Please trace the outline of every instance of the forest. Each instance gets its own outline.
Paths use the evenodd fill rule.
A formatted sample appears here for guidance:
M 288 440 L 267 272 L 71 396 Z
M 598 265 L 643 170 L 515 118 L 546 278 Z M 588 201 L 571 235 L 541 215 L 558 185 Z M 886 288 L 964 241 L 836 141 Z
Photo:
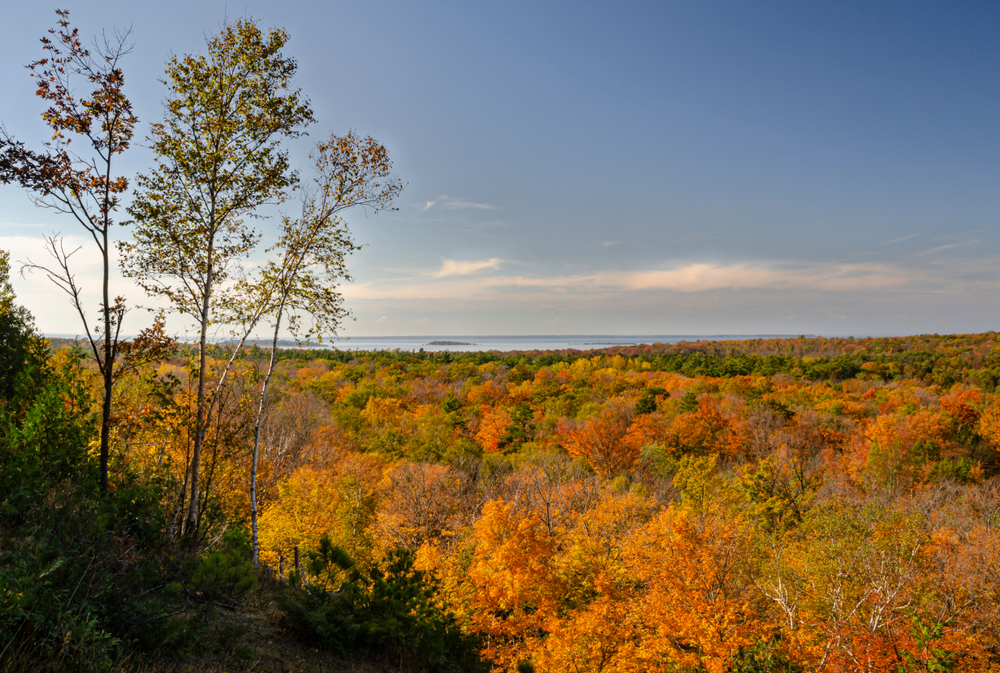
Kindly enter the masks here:
M 206 38 L 206 51 L 168 60 L 163 118 L 149 127 L 154 167 L 132 178 L 115 173 L 138 122 L 123 89 L 127 33 L 88 50 L 62 10 L 41 59 L 30 64 L 53 138 L 34 149 L 0 129 L 0 178 L 81 226 L 103 262 L 103 294 L 95 320 L 62 238 L 47 238 L 50 265 L 21 264 L 53 281 L 82 322 L 80 340 L 46 340 L 11 287 L 12 259 L 0 250 L 0 671 L 445 671 L 690 673 L 1000 671 L 1000 346 L 996 333 L 859 338 L 809 337 L 695 342 L 547 352 L 357 352 L 318 347 L 349 314 L 337 287 L 350 278 L 345 259 L 357 247 L 341 216 L 349 208 L 373 213 L 392 208 L 403 187 L 382 144 L 353 131 L 318 142 L 303 181 L 283 144 L 315 121 L 306 96 L 294 87 L 295 60 L 283 53 L 288 34 L 241 18 Z M 110 296 L 109 280 L 116 259 L 125 277 L 165 309 L 132 338 L 121 333 L 138 300 Z M 282 216 L 264 264 L 249 264 L 263 237 L 249 226 L 263 206 L 288 202 L 295 191 L 301 212 Z M 195 339 L 181 344 L 167 329 L 168 317 L 194 325 Z M 115 244 L 114 226 L 130 224 L 131 237 Z M 278 348 L 289 335 L 310 347 Z M 94 90 L 75 93 L 69 76 Z
M 0 647 L 7 659 L 102 670 L 120 661 L 171 670 L 171 657 L 205 644 L 218 612 L 246 610 L 266 599 L 291 637 L 346 658 L 365 652 L 392 652 L 414 670 L 579 671 L 991 671 L 1000 664 L 1000 518 L 1000 398 L 994 391 L 1000 345 L 995 334 L 866 339 L 811 338 L 664 344 L 585 352 L 484 353 L 358 352 L 315 349 L 280 349 L 261 431 L 258 477 L 260 567 L 251 564 L 248 479 L 256 426 L 255 401 L 271 352 L 250 347 L 235 361 L 205 437 L 197 537 L 182 537 L 197 407 L 197 347 L 179 346 L 167 357 L 135 368 L 115 386 L 107 497 L 98 492 L 101 372 L 80 347 L 49 348 L 7 289 L 4 310 L 3 482 Z M 231 360 L 232 346 L 210 349 L 206 360 L 212 381 Z M 253 666 L 232 651 L 221 670 Z

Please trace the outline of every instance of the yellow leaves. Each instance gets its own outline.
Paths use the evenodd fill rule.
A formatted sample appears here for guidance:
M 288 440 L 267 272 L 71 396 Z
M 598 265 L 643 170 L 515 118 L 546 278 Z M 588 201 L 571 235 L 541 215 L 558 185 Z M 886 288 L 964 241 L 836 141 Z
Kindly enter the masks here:
M 374 425 L 383 427 L 393 422 L 399 417 L 401 410 L 400 400 L 393 398 L 382 398 L 370 397 L 364 409 L 361 413 L 362 418 Z
M 260 558 L 275 567 L 280 552 L 287 560 L 296 545 L 302 550 L 312 548 L 325 533 L 359 562 L 370 562 L 373 553 L 372 526 L 374 522 L 377 488 L 382 476 L 383 465 L 375 457 L 345 452 L 338 461 L 326 469 L 303 465 L 278 484 L 278 499 L 266 508 L 260 518 Z
M 519 384 L 514 386 L 509 386 L 507 393 L 511 403 L 515 405 L 524 402 L 531 402 L 535 389 L 534 381 L 524 381 Z
M 260 559 L 277 569 L 279 553 L 286 559 L 290 558 L 294 547 L 298 546 L 303 552 L 319 542 L 320 538 L 337 527 L 337 517 L 334 505 L 339 499 L 339 492 L 335 485 L 333 472 L 303 466 L 279 485 L 279 500 L 266 510 L 260 520 Z

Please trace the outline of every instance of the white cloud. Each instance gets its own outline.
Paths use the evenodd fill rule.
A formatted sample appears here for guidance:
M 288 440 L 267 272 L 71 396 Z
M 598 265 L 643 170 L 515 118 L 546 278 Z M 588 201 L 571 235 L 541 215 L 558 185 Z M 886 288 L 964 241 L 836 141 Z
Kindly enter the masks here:
M 476 203 L 457 199 L 455 200 L 448 200 L 443 205 L 444 208 L 452 210 L 459 209 L 473 209 L 492 210 L 497 209 L 497 207 L 487 203 Z
M 433 200 L 427 200 L 421 211 L 426 212 L 440 203 L 440 207 L 449 210 L 473 209 L 486 210 L 496 210 L 497 207 L 488 203 L 478 203 L 459 198 L 454 198 L 447 195 L 442 195 Z
M 442 258 L 442 265 L 440 269 L 431 275 L 436 278 L 452 276 L 465 276 L 479 271 L 488 270 L 498 270 L 503 260 L 499 258 L 492 258 L 487 260 L 469 261 L 454 260 Z

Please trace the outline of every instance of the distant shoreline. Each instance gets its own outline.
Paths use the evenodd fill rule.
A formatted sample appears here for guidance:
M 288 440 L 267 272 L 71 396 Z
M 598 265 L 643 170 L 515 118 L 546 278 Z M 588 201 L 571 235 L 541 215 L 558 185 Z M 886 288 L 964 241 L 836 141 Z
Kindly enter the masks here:
M 440 351 L 467 352 L 558 351 L 573 350 L 584 351 L 663 344 L 730 341 L 762 340 L 805 337 L 813 339 L 813 335 L 755 334 L 657 335 L 595 335 L 555 335 L 435 336 L 365 337 L 333 338 L 320 343 L 300 343 L 290 339 L 280 339 L 277 344 L 280 349 L 307 349 L 311 350 L 332 349 L 344 351 L 385 351 L 436 352 Z M 86 342 L 78 336 L 46 335 L 55 347 L 71 346 L 75 343 L 85 346 Z M 271 340 L 261 339 L 247 342 L 247 347 L 269 349 Z M 222 347 L 233 345 L 234 339 L 215 340 L 212 345 Z M 196 340 L 180 338 L 181 344 L 194 344 Z

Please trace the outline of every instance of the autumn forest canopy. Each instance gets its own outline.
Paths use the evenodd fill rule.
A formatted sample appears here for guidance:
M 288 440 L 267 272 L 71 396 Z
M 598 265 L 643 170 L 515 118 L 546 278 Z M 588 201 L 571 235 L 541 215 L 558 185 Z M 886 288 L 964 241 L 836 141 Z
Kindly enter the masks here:
M 0 131 L 0 178 L 87 231 L 104 266 L 103 297 L 86 296 L 76 282 L 73 254 L 58 237 L 48 238 L 49 264 L 27 264 L 73 307 L 86 336 L 69 344 L 44 340 L 8 282 L 17 264 L 0 250 L 0 670 L 288 670 L 347 670 L 352 661 L 380 670 L 687 673 L 998 671 L 1000 666 L 1000 344 L 997 333 L 873 338 L 809 337 L 644 345 L 581 351 L 454 353 L 278 348 L 279 333 L 312 339 L 331 336 L 350 311 L 339 291 L 355 244 L 342 216 L 346 210 L 389 210 L 403 188 L 383 145 L 352 130 L 316 143 L 310 167 L 294 167 L 283 144 L 316 122 L 305 94 L 296 88 L 286 32 L 241 19 L 208 36 L 204 52 L 169 59 L 162 117 L 148 127 L 155 163 L 137 176 L 116 174 L 138 122 L 124 93 L 128 34 L 89 49 L 61 11 L 39 59 L 29 65 L 52 137 L 35 145 Z M 198 328 L 195 343 L 177 343 L 160 313 L 133 339 L 121 334 L 122 320 L 150 295 Z M 245 264 L 261 237 L 252 226 L 263 205 L 285 207 L 266 265 Z M 137 288 L 135 297 L 110 297 L 107 280 L 117 258 Z

